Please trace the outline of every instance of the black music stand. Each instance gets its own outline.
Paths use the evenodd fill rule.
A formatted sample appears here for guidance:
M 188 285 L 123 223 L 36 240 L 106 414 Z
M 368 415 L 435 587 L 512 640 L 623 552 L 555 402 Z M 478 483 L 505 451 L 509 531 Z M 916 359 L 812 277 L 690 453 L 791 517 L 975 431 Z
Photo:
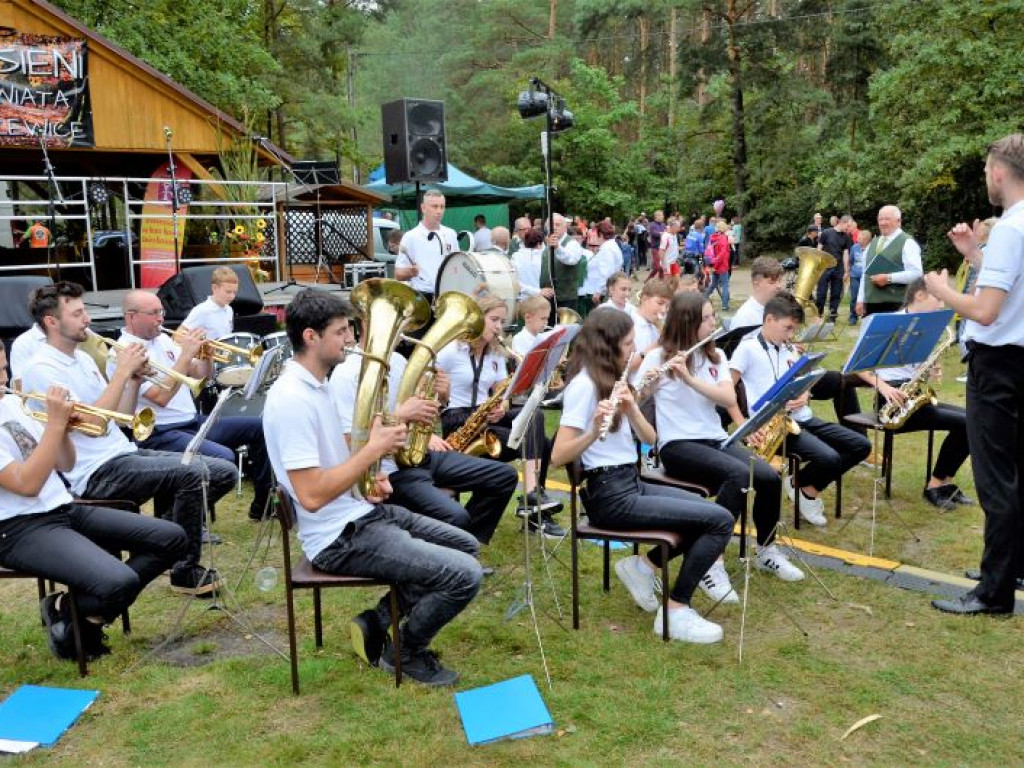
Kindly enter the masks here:
M 822 368 L 805 375 L 778 380 L 762 399 L 763 405 L 756 411 L 723 442 L 722 449 L 737 445 L 770 422 L 772 418 L 784 409 L 787 403 L 809 391 L 826 373 Z M 753 492 L 753 481 L 755 458 L 752 452 L 749 461 L 748 485 L 744 492 L 746 497 L 744 507 L 741 513 L 740 540 L 740 559 L 744 566 L 744 580 L 739 647 L 738 651 L 740 663 L 742 658 L 750 578 L 750 559 L 746 553 L 746 535 L 748 521 L 752 516 Z M 785 608 L 780 605 L 780 609 L 797 629 L 806 637 L 808 633 Z M 836 599 L 828 588 L 807 565 L 805 560 L 797 556 L 831 598 Z M 790 545 L 790 551 L 796 553 Z
M 954 316 L 953 310 L 940 310 L 931 312 L 915 313 L 882 313 L 870 315 L 864 322 L 861 333 L 842 370 L 843 374 L 863 372 L 890 367 L 898 367 L 922 363 L 927 359 Z M 875 479 L 872 503 L 872 518 L 869 547 L 869 555 L 873 555 L 877 511 L 878 487 L 884 476 L 884 467 L 879 477 Z M 915 532 L 889 504 L 889 510 L 900 523 L 916 540 L 920 540 Z M 880 431 L 875 429 L 873 449 L 877 456 Z M 877 376 L 874 391 L 876 404 L 879 399 Z M 855 513 L 845 522 L 844 529 L 856 515 Z

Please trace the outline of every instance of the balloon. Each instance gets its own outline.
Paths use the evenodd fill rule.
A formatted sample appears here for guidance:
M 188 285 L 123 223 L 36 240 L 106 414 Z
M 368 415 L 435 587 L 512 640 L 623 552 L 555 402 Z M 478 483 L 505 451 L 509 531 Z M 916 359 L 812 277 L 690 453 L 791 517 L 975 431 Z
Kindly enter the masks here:
M 720 216 L 724 210 L 725 204 L 725 200 L 719 199 L 714 201 L 713 206 L 716 216 Z

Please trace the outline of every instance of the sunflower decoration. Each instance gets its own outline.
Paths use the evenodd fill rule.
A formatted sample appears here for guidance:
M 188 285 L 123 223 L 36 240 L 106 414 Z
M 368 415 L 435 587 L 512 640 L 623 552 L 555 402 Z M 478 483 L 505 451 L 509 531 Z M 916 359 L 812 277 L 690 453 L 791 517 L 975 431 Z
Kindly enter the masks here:
M 256 282 L 263 282 L 269 279 L 269 273 L 261 268 L 260 259 L 261 252 L 266 244 L 267 238 L 265 231 L 268 223 L 262 217 L 253 221 L 249 220 L 238 224 L 228 231 L 227 237 L 234 250 L 241 251 L 241 255 L 246 259 L 248 267 Z

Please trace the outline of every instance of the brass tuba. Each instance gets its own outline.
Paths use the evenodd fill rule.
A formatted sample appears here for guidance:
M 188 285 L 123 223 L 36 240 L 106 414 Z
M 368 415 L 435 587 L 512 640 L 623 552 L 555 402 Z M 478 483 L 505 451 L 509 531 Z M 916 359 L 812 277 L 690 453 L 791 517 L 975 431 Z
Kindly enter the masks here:
M 389 279 L 373 278 L 361 282 L 351 293 L 351 302 L 361 312 L 364 322 L 364 334 L 361 370 L 356 393 L 351 436 L 351 450 L 353 454 L 366 445 L 374 419 L 379 414 L 385 422 L 389 421 L 388 375 L 391 355 L 402 331 L 417 330 L 430 320 L 430 308 L 425 299 L 405 283 Z M 352 489 L 357 496 L 365 498 L 375 495 L 377 473 L 381 465 L 378 459 Z
M 410 357 L 398 387 L 396 403 L 400 405 L 416 394 L 422 378 L 424 381 L 424 395 L 431 399 L 435 396 L 436 355 L 446 345 L 458 339 L 472 342 L 482 334 L 484 327 L 483 313 L 474 299 L 457 291 L 449 291 L 440 295 L 435 304 L 435 322 L 421 340 L 407 339 L 417 346 Z M 426 457 L 430 437 L 434 431 L 433 425 L 415 424 L 410 426 L 406 446 L 397 452 L 396 461 L 403 467 L 420 466 Z
M 809 247 L 797 247 L 794 252 L 799 259 L 799 267 L 793 294 L 808 314 L 812 309 L 817 316 L 817 310 L 814 300 L 814 293 L 818 282 L 825 271 L 837 265 L 837 260 L 828 253 Z

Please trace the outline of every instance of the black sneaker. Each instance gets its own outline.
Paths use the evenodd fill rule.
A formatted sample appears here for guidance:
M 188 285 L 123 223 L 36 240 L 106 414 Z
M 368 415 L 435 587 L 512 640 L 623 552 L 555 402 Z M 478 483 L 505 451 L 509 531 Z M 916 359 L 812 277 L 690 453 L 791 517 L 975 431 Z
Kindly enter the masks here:
M 953 491 L 950 495 L 950 501 L 961 506 L 971 506 L 975 504 L 975 501 L 971 498 L 965 495 L 959 487 L 953 484 Z
M 265 500 L 260 502 L 254 500 L 249 509 L 248 515 L 248 519 L 253 522 L 261 522 L 265 519 L 264 516 L 265 510 L 268 514 L 270 510 Z
M 106 644 L 107 637 L 104 631 L 103 625 L 84 619 L 81 623 L 83 649 L 89 661 L 93 661 L 111 653 L 111 649 Z
M 457 683 L 459 679 L 458 673 L 443 666 L 440 662 L 437 654 L 433 651 L 426 649 L 406 658 L 403 653 L 402 666 L 403 676 L 407 676 L 424 685 L 431 687 L 438 687 L 451 686 Z M 394 674 L 395 668 L 391 659 L 393 652 L 390 643 L 385 653 L 381 655 L 379 666 L 389 672 Z
M 951 511 L 959 505 L 952 498 L 954 491 L 959 490 L 954 484 L 944 484 L 933 488 L 926 487 L 923 491 L 922 496 L 932 506 L 942 511 Z
M 197 564 L 193 564 L 173 568 L 170 579 L 171 589 L 177 592 L 194 595 L 201 598 L 212 597 L 215 591 L 221 588 L 222 584 L 216 569 L 209 569 Z
M 351 620 L 350 629 L 352 645 L 355 652 L 370 666 L 378 666 L 387 636 L 386 631 L 381 627 L 379 618 L 375 610 L 370 609 L 362 612 Z
M 561 511 L 564 507 L 563 503 L 548 496 L 541 490 L 539 498 L 536 491 L 526 494 L 525 501 L 523 496 L 519 496 L 519 503 L 516 512 L 518 516 L 523 517 L 531 513 L 539 506 L 540 510 L 544 513 L 554 514 Z
M 566 531 L 557 523 L 547 515 L 543 515 L 540 526 L 538 526 L 535 519 L 531 518 L 528 522 L 530 532 L 535 533 L 540 532 L 545 538 L 552 539 L 561 539 L 566 535 Z
M 45 596 L 40 602 L 40 612 L 47 631 L 48 646 L 53 656 L 62 660 L 74 660 L 76 656 L 73 629 L 70 617 L 66 617 L 57 607 L 57 602 L 65 593 L 56 592 Z M 64 607 L 67 606 L 65 595 Z
M 211 532 L 204 526 L 202 530 L 202 543 L 206 545 L 218 545 L 222 544 L 222 538 L 220 535 Z

